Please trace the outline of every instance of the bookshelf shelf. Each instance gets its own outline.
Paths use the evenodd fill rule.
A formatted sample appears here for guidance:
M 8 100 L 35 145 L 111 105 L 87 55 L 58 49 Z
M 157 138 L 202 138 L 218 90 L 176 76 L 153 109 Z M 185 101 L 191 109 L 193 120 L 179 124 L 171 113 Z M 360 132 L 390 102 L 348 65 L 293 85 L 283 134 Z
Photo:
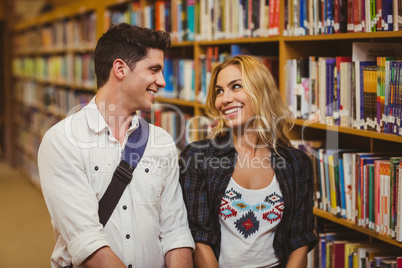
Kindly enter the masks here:
M 132 2 L 131 0 L 104 0 L 104 4 L 107 8 L 108 7 L 121 4 Z
M 174 47 L 189 47 L 194 46 L 195 43 L 191 41 L 184 41 L 182 42 L 173 42 L 171 45 L 172 49 Z
M 402 37 L 402 31 L 383 31 L 385 32 L 380 31 L 382 32 L 366 33 L 346 33 L 328 34 L 318 35 L 296 36 L 289 36 L 283 37 L 284 42 L 285 41 L 293 41 L 297 42 L 302 41 L 317 41 L 344 40 L 351 40 L 381 38 L 389 38 Z
M 320 123 L 307 120 L 300 119 L 296 119 L 293 124 L 303 127 L 313 128 L 317 129 L 333 131 L 335 132 L 349 134 L 357 136 L 366 137 L 381 140 L 395 142 L 402 143 L 402 137 L 392 134 L 382 133 L 374 131 L 355 129 L 355 128 L 339 126 L 322 124 Z
M 378 234 L 374 231 L 369 229 L 358 226 L 352 221 L 338 218 L 330 213 L 316 208 L 314 208 L 313 212 L 315 216 L 328 220 L 341 225 L 369 236 L 388 243 L 398 247 L 402 248 L 402 242 L 399 242 L 389 237 L 382 235 Z
M 196 45 L 205 46 L 224 45 L 237 44 L 258 43 L 278 42 L 282 39 L 280 38 L 282 37 L 276 36 L 273 37 L 256 37 L 248 38 L 228 39 L 217 40 L 199 41 L 195 42 Z
M 34 27 L 48 23 L 65 18 L 69 18 L 81 15 L 87 13 L 96 11 L 96 9 L 99 4 L 98 0 L 85 0 L 78 3 L 74 3 L 60 7 L 51 12 L 41 15 L 41 16 L 26 20 L 19 23 L 14 27 L 14 30 L 19 31 Z
M 18 75 L 14 75 L 14 79 L 21 80 L 29 81 L 33 81 L 43 85 L 56 85 L 54 86 L 69 88 L 73 90 L 79 90 L 83 91 L 94 92 L 96 91 L 96 87 L 94 86 L 80 85 L 72 83 L 61 82 L 48 80 L 45 80 L 34 77 L 24 76 Z
M 92 45 L 83 45 L 83 46 L 75 48 L 60 48 L 42 49 L 38 49 L 18 50 L 14 52 L 14 56 L 20 57 L 29 56 L 30 56 L 53 55 L 71 53 L 75 54 L 80 53 L 86 53 L 93 52 L 96 46 Z

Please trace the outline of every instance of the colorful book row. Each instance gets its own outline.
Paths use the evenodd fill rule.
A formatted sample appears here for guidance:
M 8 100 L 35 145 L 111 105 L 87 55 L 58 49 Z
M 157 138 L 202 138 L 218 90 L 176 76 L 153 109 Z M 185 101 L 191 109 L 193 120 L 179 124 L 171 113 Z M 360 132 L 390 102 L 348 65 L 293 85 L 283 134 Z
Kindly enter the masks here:
M 311 156 L 315 173 L 315 207 L 331 213 L 336 216 L 353 221 L 357 225 L 374 231 L 379 234 L 393 238 L 402 243 L 402 156 L 395 153 L 374 153 L 358 152 L 348 149 L 338 149 L 334 150 L 310 147 L 305 144 L 298 147 L 306 151 Z
M 13 75 L 36 79 L 42 81 L 52 83 L 77 85 L 94 88 L 96 83 L 95 78 L 93 53 L 85 53 L 83 54 L 70 54 L 54 56 L 26 57 L 18 57 L 13 59 Z
M 285 3 L 285 27 L 284 36 L 297 36 L 344 33 L 349 32 L 365 32 L 388 31 L 399 31 L 402 27 L 402 3 L 398 0 L 287 0 Z
M 138 1 L 130 2 L 125 10 L 108 10 L 105 14 L 105 30 L 112 24 L 123 22 L 131 23 L 131 24 L 170 32 L 174 42 L 201 40 L 210 40 L 236 38 L 251 37 L 262 37 L 279 35 L 279 24 L 280 0 L 226 0 L 222 1 L 214 0 L 183 0 L 163 1 L 157 0 L 154 5 L 141 6 Z
M 402 112 L 402 61 L 397 57 L 376 57 L 372 60 L 362 61 L 356 60 L 352 62 L 352 57 L 311 57 L 287 60 L 286 71 L 286 78 L 287 104 L 297 118 L 308 119 L 331 125 L 337 125 L 394 134 L 401 136 L 402 132 L 401 124 Z

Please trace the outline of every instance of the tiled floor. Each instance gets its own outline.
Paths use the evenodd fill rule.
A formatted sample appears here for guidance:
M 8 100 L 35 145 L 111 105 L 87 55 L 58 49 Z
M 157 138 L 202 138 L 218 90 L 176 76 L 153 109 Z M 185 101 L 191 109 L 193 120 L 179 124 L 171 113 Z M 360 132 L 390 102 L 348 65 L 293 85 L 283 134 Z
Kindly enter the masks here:
M 0 162 L 0 268 L 23 268 L 21 267 L 39 268 L 50 267 L 50 257 L 53 249 L 54 241 L 54 237 L 49 215 L 40 190 L 19 173 L 4 163 Z

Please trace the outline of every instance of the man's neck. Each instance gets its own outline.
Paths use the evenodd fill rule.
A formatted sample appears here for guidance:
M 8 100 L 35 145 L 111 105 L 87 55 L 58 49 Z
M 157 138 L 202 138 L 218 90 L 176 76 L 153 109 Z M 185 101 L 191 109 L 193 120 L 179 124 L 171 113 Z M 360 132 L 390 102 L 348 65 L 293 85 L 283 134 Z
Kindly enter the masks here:
M 119 98 L 114 95 L 110 94 L 106 94 L 100 91 L 99 91 L 95 98 L 95 102 L 100 113 L 111 130 L 114 137 L 123 145 L 126 133 L 130 126 L 130 124 L 135 113 L 131 113 L 125 109 L 123 105 L 119 102 Z

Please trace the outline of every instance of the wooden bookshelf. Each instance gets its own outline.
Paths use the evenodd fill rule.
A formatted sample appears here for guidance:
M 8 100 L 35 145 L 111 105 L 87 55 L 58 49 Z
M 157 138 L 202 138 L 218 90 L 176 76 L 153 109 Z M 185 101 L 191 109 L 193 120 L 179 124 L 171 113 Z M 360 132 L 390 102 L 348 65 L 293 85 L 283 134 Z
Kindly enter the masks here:
M 251 47 L 257 46 L 269 55 L 273 54 L 278 57 L 278 64 L 279 74 L 278 83 L 281 96 L 286 101 L 286 79 L 285 68 L 287 60 L 310 56 L 329 56 L 346 55 L 351 56 L 352 51 L 351 44 L 355 41 L 375 42 L 390 41 L 398 42 L 402 41 L 402 31 L 363 33 L 346 33 L 306 36 L 284 36 L 282 32 L 285 28 L 284 11 L 284 1 L 280 1 L 279 35 L 270 37 L 253 37 L 230 39 L 173 42 L 172 47 L 175 57 L 194 59 L 195 81 L 195 90 L 196 98 L 200 90 L 201 76 L 200 56 L 204 54 L 208 46 L 212 46 L 227 49 L 230 45 L 235 44 Z M 58 22 L 63 19 L 71 19 L 78 18 L 84 14 L 94 13 L 96 17 L 96 39 L 101 36 L 105 28 L 105 15 L 106 11 L 126 9 L 131 0 L 85 0 L 78 3 L 70 4 L 37 18 L 21 22 L 14 27 L 15 35 L 40 27 Z M 402 137 L 395 135 L 332 125 L 328 125 L 297 118 L 294 122 L 296 129 L 291 135 L 296 137 L 300 136 L 299 130 L 305 128 L 315 133 L 317 137 L 321 137 L 324 131 L 339 134 L 340 139 L 349 139 L 358 140 L 362 138 L 370 140 L 369 151 L 376 151 L 383 144 L 387 144 L 387 149 L 390 145 L 401 152 L 402 144 Z M 58 55 L 89 53 L 93 52 L 95 43 L 86 45 L 82 45 L 77 47 L 39 48 L 26 47 L 13 50 L 13 58 L 36 57 Z M 398 247 L 402 247 L 402 244 L 392 239 L 356 225 L 351 221 L 340 219 L 324 211 L 314 209 L 314 216 L 335 222 L 349 228 Z M 189 101 L 159 97 L 155 97 L 156 102 L 175 105 L 186 111 L 191 111 L 194 116 L 201 116 L 205 114 L 204 110 L 205 105 L 195 101 Z M 33 80 L 42 85 L 48 85 L 64 87 L 74 91 L 86 91 L 94 93 L 97 88 L 71 83 L 60 83 L 56 81 L 44 81 L 38 78 L 13 75 L 15 80 L 19 81 L 26 80 Z M 39 112 L 61 117 L 58 113 L 53 113 L 38 105 Z M 141 6 L 154 4 L 154 1 L 146 0 L 139 0 Z M 19 100 L 13 100 L 18 106 L 30 106 Z M 19 122 L 14 122 L 14 126 L 25 127 Z M 25 147 L 15 143 L 25 153 Z M 27 153 L 28 159 L 35 160 L 32 156 Z
M 315 216 L 325 219 L 338 224 L 367 235 L 374 238 L 388 243 L 395 246 L 402 248 L 402 242 L 398 242 L 394 239 L 391 238 L 387 236 L 381 235 L 372 230 L 358 226 L 352 221 L 344 219 L 339 218 L 335 216 L 328 212 L 320 210 L 321 209 L 314 208 L 313 212 Z

